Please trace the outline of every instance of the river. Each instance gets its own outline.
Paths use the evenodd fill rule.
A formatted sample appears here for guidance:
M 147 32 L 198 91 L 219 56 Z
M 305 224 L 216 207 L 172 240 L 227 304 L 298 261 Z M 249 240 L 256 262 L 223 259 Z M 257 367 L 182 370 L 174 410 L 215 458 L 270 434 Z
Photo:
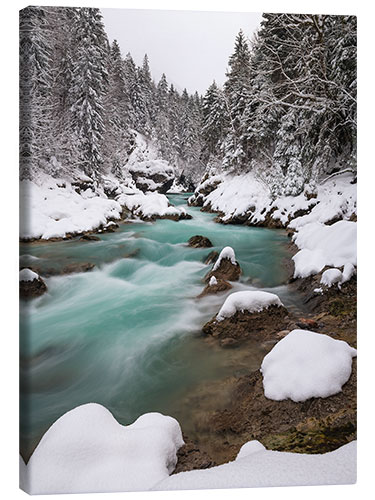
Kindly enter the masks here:
M 193 219 L 180 221 L 160 220 L 153 223 L 123 223 L 115 233 L 103 234 L 100 241 L 82 241 L 78 239 L 47 243 L 21 244 L 21 263 L 43 269 L 64 267 L 70 263 L 89 262 L 95 264 L 94 271 L 46 278 L 48 293 L 30 303 L 21 305 L 20 336 L 21 364 L 21 452 L 26 459 L 49 426 L 65 412 L 83 403 L 96 402 L 105 405 L 122 424 L 129 424 L 145 412 L 156 411 L 176 417 L 185 433 L 199 441 L 203 431 L 200 423 L 206 413 L 225 404 L 225 386 L 220 383 L 229 377 L 250 373 L 259 367 L 268 346 L 251 343 L 236 349 L 224 349 L 204 339 L 200 334 L 202 325 L 216 314 L 228 293 L 196 299 L 204 286 L 202 279 L 210 268 L 202 262 L 212 249 L 219 251 L 226 245 L 232 246 L 243 271 L 241 279 L 230 292 L 254 288 L 276 292 L 287 307 L 300 308 L 299 300 L 284 284 L 287 275 L 281 262 L 288 257 L 286 247 L 287 237 L 284 231 L 214 223 L 212 214 L 200 212 L 199 208 L 186 207 Z M 190 237 L 199 234 L 207 236 L 215 246 L 211 249 L 191 249 L 185 244 Z M 187 194 L 168 196 L 173 204 L 186 206 Z

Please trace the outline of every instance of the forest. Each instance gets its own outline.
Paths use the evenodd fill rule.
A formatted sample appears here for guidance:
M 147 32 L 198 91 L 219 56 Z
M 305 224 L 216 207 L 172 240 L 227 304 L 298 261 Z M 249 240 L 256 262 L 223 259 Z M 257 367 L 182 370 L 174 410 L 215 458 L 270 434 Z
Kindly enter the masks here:
M 138 68 L 129 52 L 123 57 L 117 42 L 109 43 L 99 9 L 30 7 L 21 11 L 20 28 L 20 154 L 21 178 L 33 179 L 39 170 L 55 177 L 68 177 L 79 170 L 100 184 L 102 175 L 112 173 L 120 180 L 127 179 L 127 160 L 135 147 L 135 132 L 141 133 L 154 144 L 161 158 L 173 166 L 182 185 L 187 189 L 196 186 L 205 171 L 254 172 L 268 187 L 273 197 L 300 194 L 306 185 L 314 185 L 324 176 L 340 169 L 342 165 L 356 171 L 356 18 L 351 16 L 264 14 L 259 31 L 249 41 L 241 30 L 235 40 L 233 53 L 229 59 L 225 82 L 222 89 L 214 81 L 204 95 L 181 93 L 163 75 L 158 83 L 153 82 L 147 54 Z

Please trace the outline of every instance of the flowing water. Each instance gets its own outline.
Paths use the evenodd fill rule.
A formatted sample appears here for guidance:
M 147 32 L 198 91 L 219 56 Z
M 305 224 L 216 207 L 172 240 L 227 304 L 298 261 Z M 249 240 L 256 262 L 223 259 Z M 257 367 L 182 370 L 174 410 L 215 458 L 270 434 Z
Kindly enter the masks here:
M 101 235 L 101 241 L 70 241 L 24 244 L 21 248 L 21 263 L 44 270 L 62 268 L 71 263 L 94 263 L 94 271 L 47 278 L 48 293 L 21 307 L 21 451 L 27 457 L 50 425 L 65 412 L 83 403 L 98 402 L 107 407 L 122 424 L 129 424 L 144 412 L 157 411 L 177 417 L 185 433 L 199 439 L 199 415 L 225 404 L 225 386 L 220 383 L 231 376 L 245 374 L 259 368 L 267 346 L 248 343 L 244 348 L 224 349 L 205 340 L 200 334 L 202 325 L 216 314 L 228 293 L 196 299 L 204 286 L 202 279 L 210 267 L 202 263 L 211 250 L 220 251 L 224 246 L 231 245 L 244 273 L 232 291 L 259 288 L 276 292 L 287 307 L 300 308 L 298 300 L 283 283 L 286 277 L 282 262 L 287 256 L 286 247 L 287 237 L 283 231 L 234 225 L 221 225 L 213 222 L 214 215 L 189 207 L 193 220 L 179 221 L 159 220 L 154 223 L 139 223 L 123 224 L 117 232 Z M 215 248 L 194 250 L 186 245 L 187 240 L 197 234 L 208 236 Z M 185 205 L 188 195 L 169 196 L 174 205 Z M 206 387 L 213 387 L 220 387 L 218 394 Z

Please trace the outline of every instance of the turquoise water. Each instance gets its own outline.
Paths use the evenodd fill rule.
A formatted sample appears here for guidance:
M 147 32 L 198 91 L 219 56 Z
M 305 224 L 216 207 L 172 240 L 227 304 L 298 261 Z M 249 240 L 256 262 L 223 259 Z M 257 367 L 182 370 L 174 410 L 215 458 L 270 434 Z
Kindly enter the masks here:
M 193 219 L 179 222 L 161 220 L 154 223 L 139 223 L 123 224 L 117 232 L 100 236 L 102 241 L 92 242 L 71 241 L 22 245 L 21 263 L 42 269 L 59 268 L 72 263 L 92 262 L 97 266 L 91 272 L 46 278 L 49 293 L 21 307 L 21 449 L 26 457 L 51 424 L 65 412 L 81 404 L 95 401 L 108 407 L 121 423 L 128 424 L 145 412 L 157 411 L 177 417 L 187 435 L 198 432 L 192 418 L 192 397 L 198 406 L 208 411 L 218 401 L 200 401 L 199 394 L 205 385 L 232 375 L 247 373 L 258 368 L 265 352 L 265 346 L 251 345 L 241 349 L 225 350 L 211 344 L 200 336 L 201 326 L 218 311 L 227 294 L 196 299 L 203 288 L 202 278 L 210 268 L 202 262 L 211 250 L 220 251 L 225 245 L 233 246 L 243 271 L 241 280 L 232 291 L 255 288 L 276 291 L 287 306 L 298 307 L 298 299 L 282 284 L 286 279 L 281 262 L 286 256 L 285 244 L 287 239 L 283 231 L 215 224 L 214 215 L 200 212 L 198 208 L 187 208 Z M 214 245 L 214 249 L 192 249 L 186 246 L 187 239 L 196 234 L 206 235 Z M 170 195 L 171 202 L 176 205 L 186 205 L 185 195 Z

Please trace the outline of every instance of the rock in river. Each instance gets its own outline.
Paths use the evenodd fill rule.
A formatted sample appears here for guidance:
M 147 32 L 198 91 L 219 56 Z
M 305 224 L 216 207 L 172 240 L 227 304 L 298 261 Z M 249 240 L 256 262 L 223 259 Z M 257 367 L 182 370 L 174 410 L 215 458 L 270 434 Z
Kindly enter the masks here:
M 188 240 L 188 246 L 196 248 L 204 247 L 202 248 L 208 248 L 213 246 L 211 242 L 207 237 L 200 235 L 195 235 Z
M 20 271 L 19 276 L 20 297 L 23 299 L 29 299 L 40 296 L 47 291 L 47 287 L 45 283 L 39 275 L 28 268 L 25 268 Z

